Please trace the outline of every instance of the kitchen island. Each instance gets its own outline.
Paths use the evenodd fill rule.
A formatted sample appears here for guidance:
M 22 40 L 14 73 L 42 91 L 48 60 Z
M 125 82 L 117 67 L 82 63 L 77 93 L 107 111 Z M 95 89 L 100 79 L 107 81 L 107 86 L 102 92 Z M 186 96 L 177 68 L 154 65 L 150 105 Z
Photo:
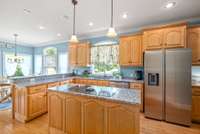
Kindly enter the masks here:
M 140 96 L 140 91 L 136 90 L 131 90 L 127 89 L 110 87 L 94 86 L 89 86 L 74 84 L 68 84 L 66 85 L 48 88 L 48 99 L 49 123 L 49 130 L 50 134 L 139 134 L 139 126 Z

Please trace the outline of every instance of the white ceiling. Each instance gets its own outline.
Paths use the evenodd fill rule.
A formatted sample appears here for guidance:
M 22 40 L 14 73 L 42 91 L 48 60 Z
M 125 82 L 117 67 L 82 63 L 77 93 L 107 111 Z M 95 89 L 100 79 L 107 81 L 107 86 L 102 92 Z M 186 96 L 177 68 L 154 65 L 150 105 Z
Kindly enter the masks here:
M 13 40 L 13 34 L 18 32 L 19 36 L 19 42 L 27 43 L 27 45 L 39 46 L 55 42 L 60 42 L 69 40 L 69 38 L 72 32 L 72 7 L 71 0 L 0 0 L 0 38 L 4 40 Z M 168 10 L 162 7 L 170 0 L 114 0 L 115 4 L 115 11 L 114 24 L 121 33 L 124 30 L 132 30 L 132 29 L 149 25 L 160 23 L 180 20 L 192 18 L 196 17 L 200 17 L 200 0 L 172 0 L 178 3 L 177 4 L 176 7 Z M 106 34 L 106 30 L 109 26 L 110 22 L 110 0 L 78 0 L 77 13 L 77 32 L 80 37 L 85 37 L 92 36 L 100 34 Z M 122 15 L 125 11 L 129 14 L 127 19 L 122 19 Z M 91 20 L 94 24 L 93 28 L 88 25 Z M 40 30 L 38 27 L 42 25 L 46 28 L 44 30 Z M 25 13 L 23 9 L 27 9 L 31 11 L 31 13 Z M 63 18 L 64 14 L 68 16 L 68 19 Z M 61 37 L 57 37 L 57 33 L 61 33 Z

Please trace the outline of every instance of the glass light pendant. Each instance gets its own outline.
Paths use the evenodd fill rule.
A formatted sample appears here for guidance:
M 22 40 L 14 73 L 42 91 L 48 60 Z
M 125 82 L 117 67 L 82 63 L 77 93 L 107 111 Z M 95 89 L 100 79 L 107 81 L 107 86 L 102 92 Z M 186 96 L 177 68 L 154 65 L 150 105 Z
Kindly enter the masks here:
M 107 36 L 109 37 L 113 37 L 112 38 L 117 36 L 117 34 L 114 27 L 113 26 L 113 11 L 114 13 L 113 9 L 114 11 L 113 4 L 114 6 L 113 1 L 114 0 L 111 0 L 111 24 L 109 29 L 108 30 Z
M 16 34 L 14 34 L 15 40 L 15 52 L 14 56 L 9 56 L 7 60 L 8 63 L 15 63 L 20 64 L 18 63 L 23 63 L 24 61 L 23 57 L 17 55 L 17 39 L 18 35 Z
M 73 18 L 73 35 L 71 37 L 70 42 L 73 43 L 78 43 L 79 42 L 77 37 L 75 33 L 76 28 L 75 30 L 76 26 L 75 28 L 76 24 L 76 6 L 78 3 L 78 1 L 76 0 L 72 0 L 72 3 L 74 7 Z

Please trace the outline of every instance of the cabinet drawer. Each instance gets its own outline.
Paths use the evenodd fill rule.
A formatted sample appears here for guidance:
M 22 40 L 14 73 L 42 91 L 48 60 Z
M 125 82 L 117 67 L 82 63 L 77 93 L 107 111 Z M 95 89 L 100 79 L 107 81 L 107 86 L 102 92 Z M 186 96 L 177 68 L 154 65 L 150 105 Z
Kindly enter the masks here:
M 48 84 L 48 88 L 52 87 L 59 86 L 59 82 L 53 82 L 55 83 L 50 83 Z
M 142 89 L 143 88 L 143 84 L 139 83 L 130 83 L 130 88 L 135 89 Z
M 46 92 L 46 85 L 38 85 L 40 86 L 29 87 L 28 90 L 28 94 L 32 94 L 42 92 Z

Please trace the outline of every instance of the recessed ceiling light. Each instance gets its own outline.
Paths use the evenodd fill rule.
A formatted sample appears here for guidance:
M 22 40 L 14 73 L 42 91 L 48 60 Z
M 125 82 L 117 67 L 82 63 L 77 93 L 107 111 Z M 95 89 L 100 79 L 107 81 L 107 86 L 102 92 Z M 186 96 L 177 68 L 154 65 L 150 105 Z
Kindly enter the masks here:
M 46 28 L 43 26 L 39 26 L 40 31 L 41 30 L 44 30 Z
M 177 2 L 170 2 L 166 4 L 165 7 L 165 8 L 169 9 L 175 7 L 176 3 Z
M 57 36 L 60 37 L 62 35 L 59 33 L 57 33 Z
M 27 9 L 23 9 L 24 12 L 29 14 L 30 12 L 31 14 L 31 10 Z
M 66 15 L 64 15 L 63 18 L 67 20 L 70 18 Z
M 123 19 L 127 19 L 128 15 L 127 13 L 123 13 L 122 17 Z
M 89 26 L 93 26 L 94 25 L 92 21 L 91 23 L 90 21 Z

